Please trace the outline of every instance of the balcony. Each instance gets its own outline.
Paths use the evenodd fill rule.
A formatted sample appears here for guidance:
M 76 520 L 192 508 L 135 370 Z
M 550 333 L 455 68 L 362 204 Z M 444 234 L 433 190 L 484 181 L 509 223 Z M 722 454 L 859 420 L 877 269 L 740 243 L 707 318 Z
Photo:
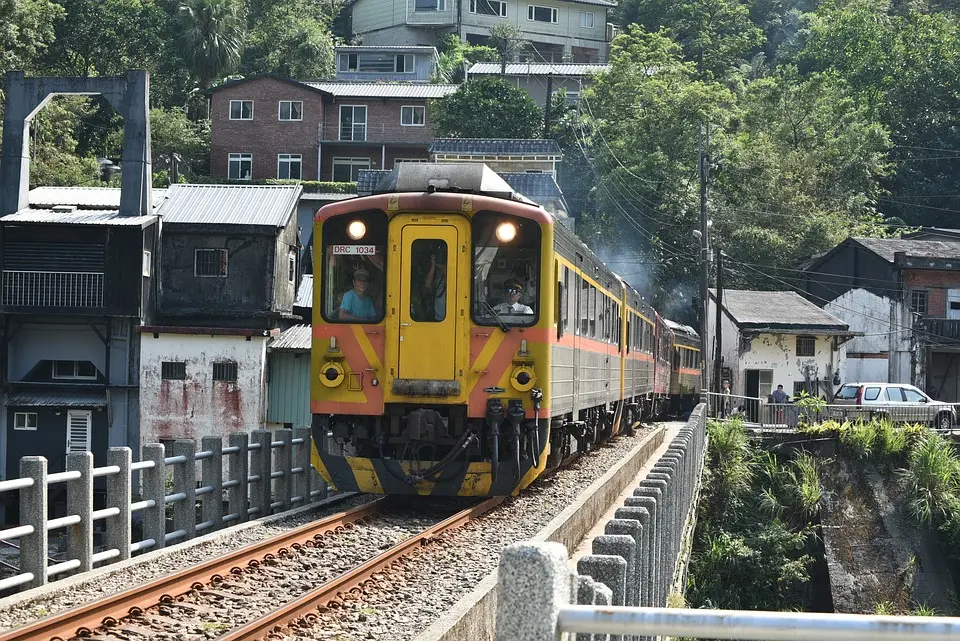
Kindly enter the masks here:
M 406 24 L 411 26 L 434 27 L 450 27 L 456 25 L 455 0 L 407 0 Z
M 88 308 L 99 308 L 103 306 L 104 274 L 99 272 L 69 272 L 19 271 L 3 270 L 2 275 L 2 298 L 0 304 L 5 306 L 28 307 Z
M 375 144 L 394 143 L 420 145 L 428 145 L 434 140 L 432 127 L 420 126 L 387 125 L 382 123 L 361 124 L 357 123 L 344 125 L 335 123 L 327 123 L 319 128 L 320 142 L 371 143 Z
M 925 343 L 954 344 L 960 347 L 960 319 L 926 318 L 921 318 L 918 322 L 918 329 L 921 331 L 918 337 L 921 343 Z

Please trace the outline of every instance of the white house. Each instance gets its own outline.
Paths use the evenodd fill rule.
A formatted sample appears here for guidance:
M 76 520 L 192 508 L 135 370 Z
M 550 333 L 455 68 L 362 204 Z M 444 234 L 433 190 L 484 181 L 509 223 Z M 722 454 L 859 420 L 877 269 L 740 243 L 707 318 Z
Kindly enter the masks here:
M 836 377 L 840 374 L 841 345 L 855 335 L 847 324 L 794 292 L 777 292 L 734 290 L 723 290 L 721 305 L 721 363 L 725 376 L 730 378 L 732 394 L 764 399 L 780 384 L 792 398 L 803 392 L 831 399 L 836 388 Z M 716 291 L 710 290 L 709 336 L 716 336 Z

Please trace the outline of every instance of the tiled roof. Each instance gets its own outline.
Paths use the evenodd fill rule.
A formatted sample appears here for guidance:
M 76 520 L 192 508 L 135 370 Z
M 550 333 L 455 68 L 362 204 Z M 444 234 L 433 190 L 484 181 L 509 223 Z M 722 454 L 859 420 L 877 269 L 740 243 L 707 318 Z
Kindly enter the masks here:
M 295 325 L 285 330 L 268 345 L 269 349 L 276 351 L 308 351 L 311 349 L 312 335 L 312 326 L 308 324 L 304 325 Z
M 335 52 L 351 52 L 378 51 L 405 51 L 421 53 L 437 53 L 436 47 L 419 45 L 360 45 L 358 46 L 339 46 L 335 48 Z
M 854 238 L 853 240 L 876 254 L 889 263 L 894 263 L 896 253 L 903 252 L 908 256 L 926 258 L 960 259 L 960 242 L 950 242 L 938 240 L 905 239 L 891 238 L 887 239 L 867 238 Z
M 315 89 L 329 93 L 336 97 L 365 98 L 386 98 L 427 99 L 440 98 L 455 92 L 460 85 L 449 84 L 384 82 L 305 82 L 304 84 Z
M 297 292 L 294 307 L 312 308 L 313 294 L 313 276 L 305 273 Z
M 507 63 L 506 68 L 506 75 L 547 75 L 551 74 L 557 76 L 589 76 L 606 71 L 610 68 L 609 64 L 546 63 Z M 468 75 L 501 75 L 501 65 L 497 63 L 481 62 L 473 65 L 468 71 Z
M 99 209 L 80 209 L 65 212 L 48 209 L 37 209 L 29 208 L 4 216 L 1 220 L 5 223 L 48 223 L 88 225 L 131 226 L 143 226 L 156 221 L 157 216 L 134 216 L 122 217 L 116 209 L 105 210 Z
M 434 154 L 487 155 L 521 156 L 542 155 L 561 157 L 562 153 L 559 146 L 555 140 L 549 139 L 489 139 L 467 138 L 441 138 L 433 140 L 429 148 L 429 153 Z
M 8 393 L 5 403 L 7 406 L 24 407 L 106 407 L 105 393 L 101 390 L 15 390 Z
M 282 227 L 286 225 L 295 211 L 302 189 L 301 185 L 208 185 L 178 184 L 170 187 L 167 199 L 159 213 L 166 224 L 173 223 L 246 225 Z
M 108 187 L 54 187 L 46 186 L 35 188 L 29 192 L 29 203 L 31 207 L 44 208 L 50 208 L 57 205 L 72 205 L 84 208 L 101 209 L 117 209 L 120 205 L 120 188 Z M 160 205 L 167 191 L 166 189 L 152 189 L 153 204 L 155 208 Z
M 392 172 L 389 170 L 359 170 L 357 184 L 357 196 L 364 196 L 371 195 L 375 187 L 387 176 Z
M 728 290 L 723 291 L 722 305 L 740 328 L 796 329 L 800 328 L 829 330 L 833 333 L 844 332 L 848 329 L 848 325 L 793 291 L 768 291 Z M 716 290 L 710 289 L 711 299 L 715 300 Z
M 551 173 L 542 173 L 498 172 L 501 177 L 516 191 L 526 197 L 539 203 L 549 199 L 563 199 L 563 194 Z

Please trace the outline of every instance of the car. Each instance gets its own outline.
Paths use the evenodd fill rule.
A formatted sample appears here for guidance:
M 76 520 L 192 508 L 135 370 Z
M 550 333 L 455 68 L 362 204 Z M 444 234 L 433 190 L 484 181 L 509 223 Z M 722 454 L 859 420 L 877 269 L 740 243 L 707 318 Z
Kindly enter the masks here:
M 886 418 L 899 423 L 930 423 L 935 429 L 948 430 L 958 423 L 957 409 L 953 405 L 933 399 L 917 388 L 907 384 L 873 382 L 861 383 L 843 383 L 835 395 L 832 404 L 838 406 L 846 405 L 869 408 L 871 417 Z M 840 411 L 845 417 L 847 412 Z

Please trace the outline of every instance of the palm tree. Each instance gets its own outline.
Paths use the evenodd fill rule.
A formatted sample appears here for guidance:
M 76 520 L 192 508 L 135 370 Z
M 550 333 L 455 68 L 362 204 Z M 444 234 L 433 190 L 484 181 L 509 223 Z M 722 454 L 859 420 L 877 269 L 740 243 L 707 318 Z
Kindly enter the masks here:
M 178 12 L 179 29 L 178 44 L 187 61 L 193 68 L 201 87 L 207 90 L 215 80 L 234 71 L 239 65 L 243 48 L 245 22 L 242 6 L 237 0 L 181 0 Z

